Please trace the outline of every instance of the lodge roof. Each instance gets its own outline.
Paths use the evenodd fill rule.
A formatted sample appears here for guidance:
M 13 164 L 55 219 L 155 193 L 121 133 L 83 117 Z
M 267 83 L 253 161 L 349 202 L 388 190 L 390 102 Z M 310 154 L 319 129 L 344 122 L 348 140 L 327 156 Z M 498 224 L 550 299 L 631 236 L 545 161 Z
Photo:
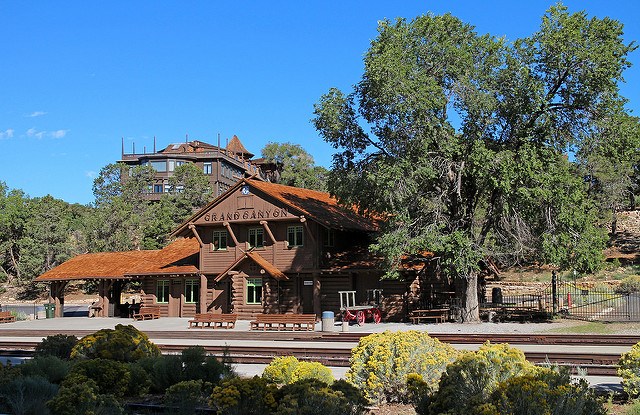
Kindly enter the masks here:
M 243 185 L 248 185 L 261 193 L 263 197 L 272 198 L 309 219 L 313 220 L 330 229 L 352 230 L 372 232 L 377 230 L 377 225 L 375 221 L 359 214 L 354 211 L 341 206 L 336 198 L 325 192 L 276 184 L 250 178 L 246 178 L 239 181 L 222 195 L 211 202 L 177 228 L 172 235 L 177 236 L 190 236 L 189 224 L 194 222 Z
M 36 281 L 71 280 L 90 279 L 108 279 L 129 278 L 140 275 L 191 274 L 198 274 L 197 261 L 199 250 L 199 243 L 192 238 L 180 238 L 160 250 L 145 250 L 135 251 L 90 253 L 79 255 L 48 271 L 37 277 Z
M 226 148 L 228 152 L 229 151 L 236 154 L 241 155 L 247 159 L 253 158 L 254 154 L 249 152 L 240 141 L 238 137 L 234 135 L 229 142 Z
M 247 259 L 250 259 L 263 269 L 269 275 L 278 280 L 288 280 L 289 278 L 281 271 L 279 269 L 257 253 L 252 251 L 247 251 L 221 273 L 216 276 L 214 280 L 215 282 L 219 282 L 225 278 L 242 263 Z

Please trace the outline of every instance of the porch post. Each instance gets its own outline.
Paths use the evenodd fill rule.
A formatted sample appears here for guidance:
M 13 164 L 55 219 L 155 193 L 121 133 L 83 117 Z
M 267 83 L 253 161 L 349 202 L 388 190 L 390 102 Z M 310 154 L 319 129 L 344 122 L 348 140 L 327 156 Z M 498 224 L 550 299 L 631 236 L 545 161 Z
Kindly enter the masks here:
M 313 278 L 313 308 L 314 312 L 317 316 L 321 315 L 322 310 L 321 309 L 321 283 L 317 273 L 314 273 Z
M 208 291 L 207 283 L 207 279 L 206 275 L 202 274 L 200 276 L 200 300 L 199 298 L 200 308 L 199 313 L 206 313 L 208 308 L 207 299 L 207 289 Z

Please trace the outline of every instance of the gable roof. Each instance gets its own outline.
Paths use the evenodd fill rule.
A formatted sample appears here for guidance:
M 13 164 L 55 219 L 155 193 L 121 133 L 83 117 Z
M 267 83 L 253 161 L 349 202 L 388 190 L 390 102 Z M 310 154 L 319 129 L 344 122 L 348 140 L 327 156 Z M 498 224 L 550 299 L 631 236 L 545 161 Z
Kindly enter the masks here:
M 198 265 L 199 243 L 193 239 L 182 238 L 173 242 L 161 250 L 149 250 L 118 252 L 108 252 L 81 254 L 38 276 L 35 281 L 75 280 L 88 279 L 115 279 L 130 278 L 134 276 L 144 275 L 181 274 L 199 274 Z
M 172 236 L 190 236 L 188 226 L 232 194 L 243 185 L 248 185 L 259 193 L 265 198 L 271 198 L 304 216 L 317 222 L 330 229 L 351 230 L 370 232 L 376 231 L 378 227 L 375 221 L 359 214 L 353 210 L 348 209 L 340 205 L 335 197 L 332 197 L 329 193 L 271 183 L 251 178 L 246 178 L 241 180 L 223 194 L 208 204 L 182 224 L 173 232 Z
M 247 251 L 221 273 L 215 277 L 214 282 L 219 282 L 229 275 L 230 272 L 236 268 L 247 259 L 251 259 L 267 273 L 275 279 L 280 280 L 287 280 L 289 279 L 285 274 L 259 254 L 251 251 Z

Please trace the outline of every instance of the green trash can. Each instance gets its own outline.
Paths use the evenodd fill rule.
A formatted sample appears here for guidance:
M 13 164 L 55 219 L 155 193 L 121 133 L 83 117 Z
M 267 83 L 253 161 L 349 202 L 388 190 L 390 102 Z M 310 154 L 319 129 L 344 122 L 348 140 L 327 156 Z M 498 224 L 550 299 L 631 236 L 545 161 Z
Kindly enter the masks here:
M 45 314 L 47 319 L 56 317 L 55 316 L 55 303 L 46 303 L 45 305 L 44 303 L 45 310 Z

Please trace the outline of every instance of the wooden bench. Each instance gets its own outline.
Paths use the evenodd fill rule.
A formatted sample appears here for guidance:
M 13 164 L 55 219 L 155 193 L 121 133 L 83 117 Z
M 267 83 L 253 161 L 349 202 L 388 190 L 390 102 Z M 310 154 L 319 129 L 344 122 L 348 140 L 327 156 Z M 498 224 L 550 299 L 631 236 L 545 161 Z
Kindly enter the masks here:
M 423 320 L 427 321 L 432 320 L 438 323 L 444 322 L 448 320 L 449 314 L 449 309 L 445 308 L 437 309 L 415 310 L 411 311 L 409 317 L 413 324 L 419 324 Z
M 292 330 L 294 331 L 299 330 L 314 331 L 317 318 L 315 314 L 258 314 L 255 320 L 250 322 L 250 329 L 275 330 Z
M 139 310 L 133 314 L 133 319 L 136 320 L 156 319 L 160 318 L 160 306 L 141 306 Z
M 218 327 L 228 329 L 234 329 L 237 318 L 237 314 L 223 314 L 203 313 L 201 314 L 196 314 L 192 320 L 189 320 L 189 328 L 210 328 L 214 329 Z
M 10 313 L 12 312 L 8 311 L 0 311 L 0 323 L 2 323 L 15 322 L 16 320 L 15 316 Z

